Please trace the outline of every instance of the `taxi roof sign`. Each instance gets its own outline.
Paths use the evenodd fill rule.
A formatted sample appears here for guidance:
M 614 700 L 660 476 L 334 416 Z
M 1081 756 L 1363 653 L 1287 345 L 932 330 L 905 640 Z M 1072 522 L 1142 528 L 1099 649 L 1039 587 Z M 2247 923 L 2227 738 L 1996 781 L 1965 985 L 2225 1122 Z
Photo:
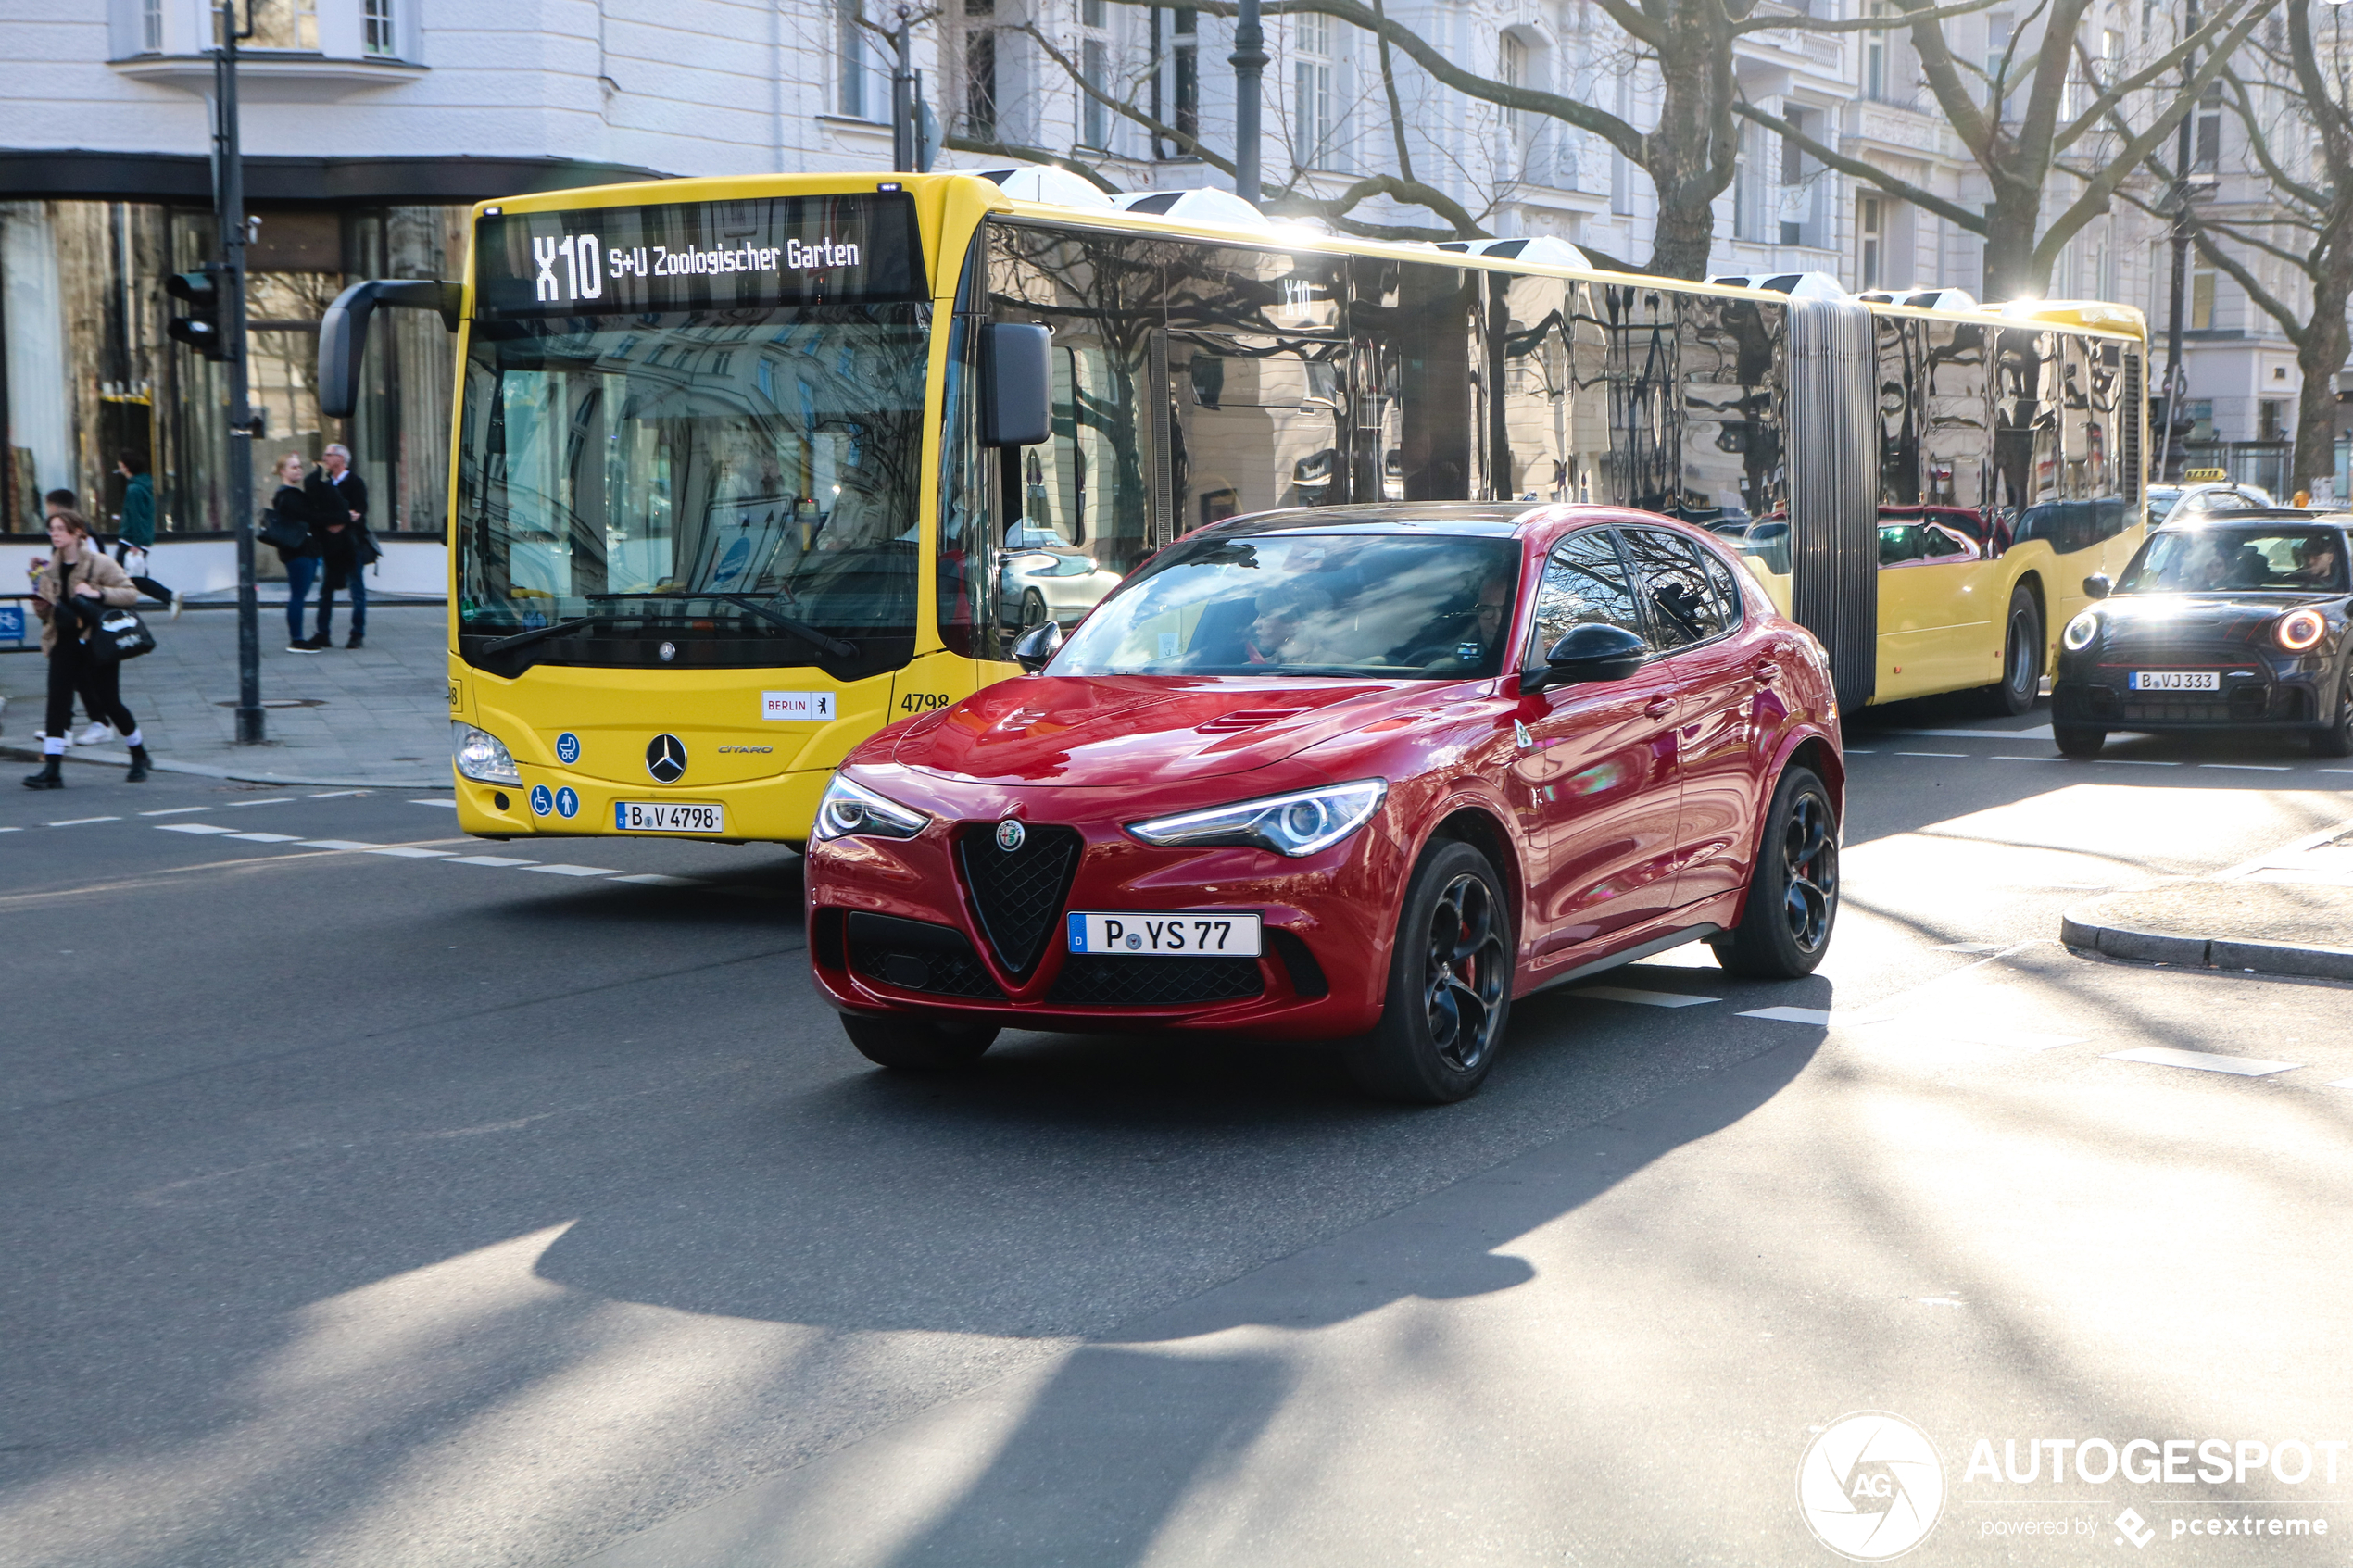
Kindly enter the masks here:
M 2183 476 L 2186 483 L 2227 483 L 2229 479 L 2228 470 L 2221 468 L 2201 468 L 2186 470 Z

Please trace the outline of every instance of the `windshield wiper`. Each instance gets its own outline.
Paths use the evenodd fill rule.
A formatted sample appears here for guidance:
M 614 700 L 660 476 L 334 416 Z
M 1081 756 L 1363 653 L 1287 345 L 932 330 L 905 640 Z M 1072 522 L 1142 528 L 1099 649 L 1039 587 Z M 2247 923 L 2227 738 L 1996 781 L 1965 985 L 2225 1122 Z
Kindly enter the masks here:
M 492 640 L 476 650 L 481 656 L 493 657 L 521 649 L 546 640 L 566 635 L 591 626 L 638 623 L 660 624 L 651 618 L 641 616 L 599 615 L 565 620 Z
M 855 658 L 859 650 L 855 644 L 833 637 L 805 623 L 786 616 L 747 595 L 711 594 L 703 596 L 735 605 L 775 624 L 837 659 Z

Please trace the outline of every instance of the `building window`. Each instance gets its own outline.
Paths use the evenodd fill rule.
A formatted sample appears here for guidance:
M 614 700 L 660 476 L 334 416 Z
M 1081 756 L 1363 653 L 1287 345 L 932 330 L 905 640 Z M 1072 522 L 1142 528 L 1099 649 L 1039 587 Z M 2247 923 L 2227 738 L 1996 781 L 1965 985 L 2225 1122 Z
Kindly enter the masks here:
M 363 0 L 363 46 L 365 55 L 388 58 L 397 54 L 392 0 Z
M 2197 109 L 2191 173 L 2198 175 L 2214 175 L 2218 172 L 2221 138 L 2222 112 L 2222 86 L 2218 82 L 2206 89 Z
M 1332 56 L 1332 21 L 1327 15 L 1310 13 L 1298 16 L 1294 36 L 1294 151 L 1298 168 L 1309 169 L 1328 167 L 1333 161 L 1337 131 L 1337 106 L 1334 83 L 1335 67 Z
M 863 30 L 861 0 L 837 0 L 838 86 L 837 111 L 849 118 L 867 118 L 869 110 L 867 100 L 867 42 Z
M 1613 216 L 1628 216 L 1633 213 L 1632 178 L 1631 160 L 1612 144 L 1610 179 L 1610 211 Z M 1620 72 L 1617 81 L 1616 113 L 1620 120 L 1630 122 L 1632 115 L 1632 95 L 1629 73 Z
M 1882 199 L 1874 195 L 1862 195 L 1857 202 L 1857 270 L 1858 288 L 1868 291 L 1882 286 L 1883 229 Z
M 258 50 L 318 51 L 316 0 L 247 0 L 247 24 L 253 34 L 244 46 Z
M 1198 138 L 1200 130 L 1200 91 L 1197 11 L 1181 7 L 1173 12 L 1169 69 L 1173 101 L 1172 127 L 1186 139 Z M 1163 143 L 1156 149 L 1163 157 L 1191 157 L 1196 155 L 1189 141 L 1181 144 Z
M 1993 92 L 1992 83 L 1999 79 L 2011 39 L 2013 19 L 2009 12 L 1996 12 L 1987 18 L 1986 28 L 1985 75 L 1988 82 L 1989 102 Z
M 1081 84 L 1078 107 L 1078 144 L 1108 151 L 1113 132 L 1111 109 L 1100 95 L 1109 93 L 1111 42 L 1102 34 L 1108 26 L 1108 0 L 1081 0 L 1080 21 L 1087 32 L 1079 41 L 1079 70 Z
M 2284 405 L 2281 399 L 2263 399 L 2259 402 L 2259 431 L 2258 439 L 2268 442 L 2284 440 L 2283 417 Z
M 1521 40 L 1509 33 L 1499 36 L 1498 52 L 1498 78 L 1504 85 L 1517 89 L 1527 84 L 1527 47 Z M 1507 107 L 1503 116 L 1504 131 L 1510 144 L 1516 150 L 1523 131 L 1521 111 L 1515 107 Z
M 154 54 L 162 52 L 164 33 L 162 0 L 142 0 L 142 46 L 145 53 Z
M 2217 273 L 2210 270 L 2197 270 L 2193 272 L 2191 282 L 2188 327 L 2191 331 L 2210 331 L 2214 325 Z
M 1864 87 L 1866 97 L 1875 101 L 1885 101 L 1887 96 L 1889 36 L 1883 28 L 1874 28 L 1866 32 L 1864 54 Z M 1884 0 L 1871 0 L 1869 16 L 1878 19 L 1886 15 Z

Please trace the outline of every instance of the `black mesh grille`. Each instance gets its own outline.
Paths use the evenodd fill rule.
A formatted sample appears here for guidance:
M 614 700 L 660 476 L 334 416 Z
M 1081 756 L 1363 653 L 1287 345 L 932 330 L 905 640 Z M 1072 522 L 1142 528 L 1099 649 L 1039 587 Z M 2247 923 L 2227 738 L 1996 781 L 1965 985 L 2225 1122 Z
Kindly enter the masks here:
M 963 935 L 950 927 L 858 912 L 850 915 L 848 924 L 849 965 L 859 974 L 904 990 L 975 998 L 1002 999 L 1003 995 Z
M 1162 1007 L 1240 999 L 1261 995 L 1265 986 L 1259 960 L 1245 958 L 1184 958 L 1073 954 L 1066 960 L 1047 998 L 1053 1005 L 1079 1007 Z
M 970 824 L 956 842 L 959 865 L 986 937 L 1003 967 L 1024 979 L 1033 971 L 1057 924 L 1084 846 L 1078 833 L 1071 827 L 1051 824 L 1026 826 L 1021 847 L 1010 851 L 1000 848 L 992 823 Z

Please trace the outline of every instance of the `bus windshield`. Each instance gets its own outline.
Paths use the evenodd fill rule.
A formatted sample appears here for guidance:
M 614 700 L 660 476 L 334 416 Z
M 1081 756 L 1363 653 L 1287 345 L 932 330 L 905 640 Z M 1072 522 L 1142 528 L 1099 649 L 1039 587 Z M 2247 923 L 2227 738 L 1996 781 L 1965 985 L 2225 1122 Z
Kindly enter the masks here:
M 476 322 L 465 373 L 457 541 L 460 652 L 470 659 L 499 653 L 498 641 L 532 632 L 531 659 L 558 664 L 736 667 L 814 665 L 845 681 L 903 666 L 912 652 L 924 400 L 931 307 L 922 303 L 798 307 Z

